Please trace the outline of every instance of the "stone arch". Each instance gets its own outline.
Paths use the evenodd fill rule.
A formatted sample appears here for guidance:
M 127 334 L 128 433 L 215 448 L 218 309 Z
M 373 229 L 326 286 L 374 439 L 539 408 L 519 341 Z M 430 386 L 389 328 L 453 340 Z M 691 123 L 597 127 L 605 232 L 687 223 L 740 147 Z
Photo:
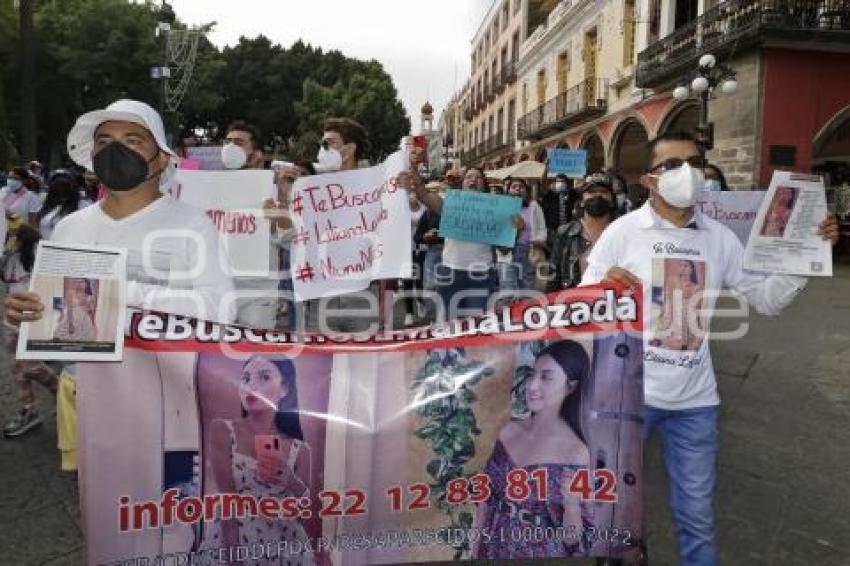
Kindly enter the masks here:
M 819 161 L 827 159 L 840 160 L 850 160 L 850 106 L 847 106 L 834 115 L 821 129 L 815 136 L 813 140 L 812 155 L 814 161 Z
M 641 175 L 644 171 L 644 156 L 646 145 L 649 139 L 648 130 L 642 121 L 635 117 L 631 116 L 622 121 L 617 127 L 612 137 L 610 162 L 616 172 L 626 179 L 627 184 L 638 183 Z
M 606 165 L 605 150 L 605 146 L 601 136 L 595 130 L 591 130 L 584 136 L 578 147 L 587 151 L 587 173 L 593 173 L 598 172 L 604 169 Z
M 684 101 L 672 107 L 665 116 L 658 128 L 658 135 L 670 132 L 682 131 L 696 136 L 696 129 L 699 122 L 699 116 L 700 110 L 699 103 L 695 101 Z

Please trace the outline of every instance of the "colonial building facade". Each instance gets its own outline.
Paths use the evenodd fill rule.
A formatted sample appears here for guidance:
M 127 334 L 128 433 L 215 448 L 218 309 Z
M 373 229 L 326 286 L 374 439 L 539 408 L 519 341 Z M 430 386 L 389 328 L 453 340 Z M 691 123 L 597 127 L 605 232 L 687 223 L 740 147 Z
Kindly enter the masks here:
M 465 130 L 453 143 L 463 163 L 493 168 L 528 159 L 544 160 L 546 148 L 563 147 L 587 149 L 590 172 L 611 167 L 635 183 L 643 168 L 643 150 L 647 140 L 667 130 L 697 131 L 702 103 L 695 97 L 676 101 L 673 90 L 692 81 L 700 57 L 708 52 L 736 73 L 737 92 L 724 95 L 718 87 L 709 93 L 707 118 L 713 125 L 714 148 L 708 152 L 709 160 L 723 168 L 733 189 L 765 188 L 774 168 L 801 170 L 839 166 L 850 161 L 850 4 L 840 0 L 507 0 L 493 5 L 473 42 L 473 75 L 456 102 Z M 511 73 L 497 75 L 500 80 L 517 75 L 496 90 L 492 70 L 503 68 L 506 59 Z M 504 30 L 502 15 L 505 5 L 511 15 Z

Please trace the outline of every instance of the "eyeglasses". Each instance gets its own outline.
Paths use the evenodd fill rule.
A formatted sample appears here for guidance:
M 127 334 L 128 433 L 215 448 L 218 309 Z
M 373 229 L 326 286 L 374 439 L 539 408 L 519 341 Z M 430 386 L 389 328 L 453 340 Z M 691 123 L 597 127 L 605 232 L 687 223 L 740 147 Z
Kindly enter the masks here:
M 696 155 L 686 158 L 688 159 L 674 158 L 669 158 L 656 165 L 649 169 L 649 173 L 653 173 L 659 170 L 664 171 L 668 171 L 677 169 L 687 163 L 694 168 L 701 169 L 705 168 L 707 161 L 702 155 Z

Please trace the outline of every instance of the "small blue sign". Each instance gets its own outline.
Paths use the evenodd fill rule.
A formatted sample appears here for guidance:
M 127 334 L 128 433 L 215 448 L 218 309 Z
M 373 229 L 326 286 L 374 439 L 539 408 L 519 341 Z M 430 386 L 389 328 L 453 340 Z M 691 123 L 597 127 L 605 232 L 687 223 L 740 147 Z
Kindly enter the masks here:
M 555 175 L 562 174 L 572 178 L 583 178 L 587 173 L 587 151 L 582 149 L 578 150 L 560 149 L 547 149 L 548 163 L 548 173 Z
M 516 229 L 512 218 L 521 211 L 522 202 L 520 198 L 479 192 L 470 190 L 449 190 L 444 198 L 439 229 L 440 236 L 447 238 L 513 248 L 516 240 Z

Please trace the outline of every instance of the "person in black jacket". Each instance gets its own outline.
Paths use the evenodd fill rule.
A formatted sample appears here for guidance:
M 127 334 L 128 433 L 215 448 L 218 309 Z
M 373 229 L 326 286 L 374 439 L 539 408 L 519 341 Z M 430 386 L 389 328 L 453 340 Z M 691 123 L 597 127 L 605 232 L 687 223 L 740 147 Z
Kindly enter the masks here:
M 436 318 L 436 305 L 433 299 L 428 297 L 427 293 L 431 292 L 435 293 L 437 288 L 436 281 L 436 271 L 442 260 L 443 239 L 439 234 L 440 215 L 427 208 L 419 222 L 413 238 L 414 252 L 414 260 L 421 271 L 422 277 L 422 289 L 427 294 L 423 297 L 424 323 L 434 323 Z
M 559 228 L 554 241 L 550 261 L 552 269 L 551 277 L 548 287 L 550 291 L 574 287 L 580 283 L 586 265 L 586 258 L 596 240 L 616 216 L 616 198 L 614 193 L 612 176 L 604 173 L 598 173 L 587 177 L 579 192 L 580 196 L 577 208 L 577 218 Z

